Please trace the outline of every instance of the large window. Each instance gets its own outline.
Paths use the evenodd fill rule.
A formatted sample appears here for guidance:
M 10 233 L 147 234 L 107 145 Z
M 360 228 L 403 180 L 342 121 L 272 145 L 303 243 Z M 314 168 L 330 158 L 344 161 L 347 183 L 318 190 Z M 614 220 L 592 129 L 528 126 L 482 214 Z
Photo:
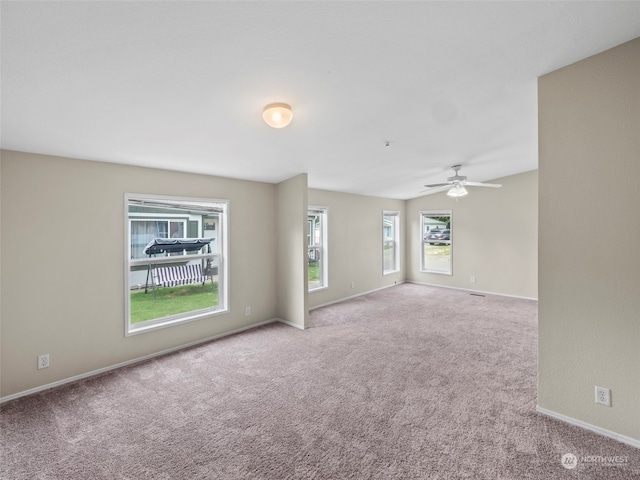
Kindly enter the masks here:
M 399 212 L 383 211 L 383 274 L 389 274 L 398 272 L 400 268 L 399 259 Z
M 327 207 L 309 207 L 308 212 L 308 228 L 307 232 L 308 248 L 308 288 L 310 291 L 328 287 L 327 276 Z
M 226 251 L 227 201 L 146 195 L 129 194 L 125 196 L 126 212 L 126 279 L 125 283 L 126 335 L 139 333 L 197 319 L 227 310 L 227 277 L 228 265 Z
M 452 275 L 452 240 L 451 217 L 451 210 L 445 211 L 425 211 L 420 213 L 421 235 L 421 271 L 425 272 Z

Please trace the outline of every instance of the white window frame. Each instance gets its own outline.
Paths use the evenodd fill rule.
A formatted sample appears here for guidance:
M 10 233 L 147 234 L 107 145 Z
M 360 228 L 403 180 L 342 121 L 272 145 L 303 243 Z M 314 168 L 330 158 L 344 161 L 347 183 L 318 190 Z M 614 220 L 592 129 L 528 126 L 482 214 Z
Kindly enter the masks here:
M 401 270 L 400 261 L 400 213 L 397 211 L 393 211 L 383 210 L 382 227 L 382 237 L 383 275 L 388 275 L 397 273 Z M 394 250 L 393 255 L 395 269 L 386 270 L 384 261 L 385 257 L 385 248 L 388 243 L 391 243 Z M 385 232 L 385 223 L 386 217 L 393 217 L 393 230 L 394 236 L 390 239 L 388 239 Z
M 453 276 L 453 233 L 452 210 L 428 210 L 419 212 L 420 252 L 420 272 L 435 274 Z M 425 257 L 424 259 L 425 243 L 430 243 L 425 240 L 424 222 L 423 219 L 427 216 L 449 216 L 449 228 L 451 231 L 450 239 L 447 243 L 450 245 L 449 256 L 450 257 L 449 264 L 449 271 L 441 270 L 429 269 L 425 267 Z
M 308 292 L 314 292 L 328 288 L 328 211 L 328 207 L 322 206 L 309 205 L 308 208 L 307 219 L 310 214 L 316 213 L 320 215 L 320 223 L 321 227 L 320 240 L 320 244 L 316 244 L 315 241 L 311 243 L 308 242 L 308 249 L 320 246 L 320 285 L 314 287 L 308 286 Z
M 125 336 L 130 336 L 197 320 L 229 312 L 229 288 L 228 233 L 229 200 L 219 199 L 184 197 L 144 194 L 126 193 L 124 203 L 125 235 L 125 278 L 124 282 L 125 290 Z M 188 255 L 189 260 L 207 259 L 209 258 L 217 260 L 218 274 L 218 305 L 212 307 L 150 320 L 134 324 L 130 324 L 131 266 L 155 264 L 159 265 L 176 262 L 176 256 L 131 259 L 131 220 L 144 220 L 156 217 L 160 220 L 168 220 L 174 215 L 170 214 L 140 213 L 129 213 L 129 200 L 143 200 L 153 202 L 171 202 L 187 204 L 216 204 L 222 206 L 216 240 L 218 245 L 218 252 L 192 254 Z M 199 232 L 203 226 L 199 224 Z

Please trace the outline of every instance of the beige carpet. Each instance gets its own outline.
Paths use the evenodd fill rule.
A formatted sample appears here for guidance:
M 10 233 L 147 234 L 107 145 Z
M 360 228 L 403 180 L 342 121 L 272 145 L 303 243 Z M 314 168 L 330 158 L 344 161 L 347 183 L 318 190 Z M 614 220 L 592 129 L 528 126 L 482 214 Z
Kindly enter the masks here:
M 410 284 L 404 284 L 311 312 L 311 328 L 303 331 L 280 324 L 272 324 L 52 391 L 11 402 L 1 407 L 1 456 L 0 475 L 3 479 L 381 479 L 623 479 L 640 477 L 640 450 L 536 414 L 536 302 L 493 296 L 474 296 L 464 292 Z M 578 457 L 577 467 L 570 470 L 561 466 L 562 455 L 570 453 Z

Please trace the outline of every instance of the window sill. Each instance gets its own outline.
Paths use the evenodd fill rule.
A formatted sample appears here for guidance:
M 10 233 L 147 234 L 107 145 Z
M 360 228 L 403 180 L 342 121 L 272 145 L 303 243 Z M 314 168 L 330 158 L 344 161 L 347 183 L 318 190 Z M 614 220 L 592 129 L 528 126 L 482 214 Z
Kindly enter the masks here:
M 440 275 L 444 275 L 451 276 L 454 274 L 451 272 L 438 271 L 430 270 L 420 270 L 420 273 L 433 274 Z
M 328 286 L 321 286 L 313 289 L 309 289 L 308 292 L 308 293 L 312 293 L 328 289 Z
M 209 310 L 199 313 L 195 313 L 183 315 L 176 318 L 169 318 L 163 321 L 160 321 L 148 324 L 143 323 L 134 325 L 127 324 L 125 335 L 127 337 L 149 332 L 165 328 L 187 323 L 198 320 L 219 315 L 221 314 L 228 313 L 229 309 L 220 309 L 218 310 Z

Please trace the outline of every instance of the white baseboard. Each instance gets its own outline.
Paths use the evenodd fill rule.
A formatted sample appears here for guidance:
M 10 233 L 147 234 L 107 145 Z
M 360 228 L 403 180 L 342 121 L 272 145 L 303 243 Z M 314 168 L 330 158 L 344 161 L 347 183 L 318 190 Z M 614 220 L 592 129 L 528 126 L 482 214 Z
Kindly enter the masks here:
M 406 283 L 411 283 L 421 285 L 437 287 L 465 291 L 472 293 L 480 294 L 485 295 L 490 295 L 521 299 L 528 300 L 538 301 L 538 298 L 507 294 L 503 293 L 470 289 L 466 288 L 437 284 L 428 283 L 409 280 L 407 280 Z
M 113 370 L 139 363 L 150 359 L 179 351 L 191 347 L 254 328 L 279 321 L 285 323 L 290 323 L 274 318 L 229 331 L 168 349 L 157 352 L 130 360 L 75 376 L 67 378 L 54 382 L 0 398 L 0 404 L 22 397 L 38 393 L 95 376 L 103 374 Z M 297 325 L 291 324 L 290 325 L 301 328 Z
M 544 415 L 548 416 L 593 432 L 631 446 L 636 448 L 640 448 L 640 440 L 625 436 L 609 430 L 602 428 L 550 410 L 537 406 L 536 411 Z
M 406 282 L 404 281 L 397 281 L 397 283 L 393 285 L 389 285 L 367 291 L 353 295 L 322 304 L 314 306 L 309 308 L 310 311 L 319 308 L 342 302 L 378 291 L 393 287 L 401 284 Z
M 285 324 L 289 326 L 304 330 L 306 326 L 302 326 L 298 324 L 289 321 L 283 320 L 285 319 L 276 318 L 275 321 Z

